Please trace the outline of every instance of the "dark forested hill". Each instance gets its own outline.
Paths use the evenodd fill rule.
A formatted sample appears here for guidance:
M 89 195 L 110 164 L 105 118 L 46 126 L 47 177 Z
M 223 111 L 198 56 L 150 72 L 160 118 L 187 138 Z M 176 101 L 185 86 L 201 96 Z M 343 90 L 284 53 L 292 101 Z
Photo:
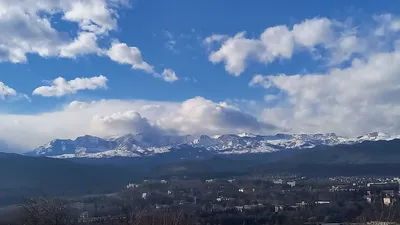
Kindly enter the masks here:
M 287 172 L 300 173 L 308 175 L 328 176 L 343 175 L 400 175 L 400 140 L 365 142 L 352 145 L 343 145 L 319 147 L 298 152 L 289 157 L 263 166 L 257 167 L 256 171 L 263 172 Z
M 25 196 L 35 195 L 44 193 L 54 195 L 76 195 L 90 193 L 102 193 L 110 191 L 114 191 L 122 188 L 128 182 L 135 179 L 136 174 L 123 168 L 111 166 L 97 166 L 74 163 L 69 161 L 46 158 L 35 158 L 23 156 L 15 154 L 0 153 L 0 205 L 20 199 Z
M 367 141 L 362 143 L 350 145 L 324 146 L 302 151 L 283 161 L 289 163 L 307 163 L 330 164 L 341 164 L 345 163 L 358 164 L 400 164 L 400 140 L 385 141 L 377 141 L 373 142 Z
M 203 178 L 239 174 L 244 174 L 272 172 L 281 172 L 300 173 L 306 175 L 324 176 L 347 175 L 400 175 L 400 140 L 365 142 L 352 145 L 340 145 L 328 147 L 320 147 L 304 150 L 290 150 L 277 153 L 251 154 L 212 157 L 206 156 L 201 160 L 191 156 L 194 151 L 187 151 L 187 159 L 176 159 L 174 153 L 144 160 L 134 160 L 110 159 L 101 163 L 93 163 L 94 158 L 88 163 L 84 161 L 76 162 L 65 160 L 36 157 L 30 157 L 13 154 L 0 153 L 0 205 L 16 201 L 24 196 L 29 196 L 44 193 L 54 195 L 78 195 L 92 193 L 103 193 L 120 190 L 129 182 L 139 179 L 189 175 L 194 177 Z

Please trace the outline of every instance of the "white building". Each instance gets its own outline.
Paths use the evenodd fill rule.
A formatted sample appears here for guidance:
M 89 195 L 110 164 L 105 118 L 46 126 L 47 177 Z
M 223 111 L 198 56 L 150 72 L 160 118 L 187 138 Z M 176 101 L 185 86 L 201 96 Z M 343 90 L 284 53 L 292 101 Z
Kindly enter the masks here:
M 142 197 L 143 199 L 147 199 L 148 195 L 147 193 L 142 193 Z
M 392 204 L 392 201 L 390 197 L 384 197 L 383 200 L 384 205 L 388 206 Z
M 276 179 L 278 180 L 274 180 L 273 183 L 276 184 L 283 184 L 283 180 L 281 179 Z
M 292 187 L 295 187 L 296 185 L 296 181 L 288 181 L 287 184 L 288 185 Z
M 136 188 L 140 186 L 138 184 L 134 184 L 130 183 L 125 187 L 128 189 L 132 188 Z
M 328 204 L 331 202 L 327 201 L 316 201 L 315 204 Z

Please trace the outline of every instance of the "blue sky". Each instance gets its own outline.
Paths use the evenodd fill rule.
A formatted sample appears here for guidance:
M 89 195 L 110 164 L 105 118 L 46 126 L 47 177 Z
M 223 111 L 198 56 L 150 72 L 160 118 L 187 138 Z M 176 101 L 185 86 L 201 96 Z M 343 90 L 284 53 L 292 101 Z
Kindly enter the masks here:
M 25 0 L 18 3 L 7 0 L 0 0 L 0 5 L 6 12 L 0 15 L 0 32 L 4 34 L 0 41 L 0 121 L 5 125 L 0 132 L 0 138 L 10 146 L 18 145 L 18 138 L 34 136 L 35 143 L 16 146 L 26 149 L 55 138 L 73 138 L 86 133 L 103 136 L 135 132 L 146 132 L 149 126 L 163 133 L 196 134 L 208 134 L 248 132 L 263 133 L 288 132 L 335 132 L 341 135 L 350 136 L 375 131 L 398 133 L 400 128 L 392 123 L 400 116 L 400 105 L 393 96 L 399 93 L 400 71 L 396 66 L 382 64 L 397 61 L 399 53 L 400 7 L 398 1 L 386 1 L 384 5 L 375 1 L 260 1 L 223 1 L 147 0 L 79 0 L 54 2 L 50 0 Z M 76 121 L 74 126 L 65 121 Z

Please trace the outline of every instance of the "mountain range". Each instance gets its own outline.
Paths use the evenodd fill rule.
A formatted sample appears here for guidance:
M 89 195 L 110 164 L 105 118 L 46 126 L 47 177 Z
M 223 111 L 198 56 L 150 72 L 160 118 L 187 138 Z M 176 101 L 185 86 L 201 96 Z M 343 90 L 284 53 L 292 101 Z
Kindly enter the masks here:
M 354 138 L 345 138 L 330 134 L 281 134 L 270 136 L 262 136 L 249 134 L 193 137 L 189 136 L 163 136 L 157 137 L 140 134 L 134 135 L 130 134 L 119 137 L 101 138 L 90 136 L 79 137 L 74 140 L 55 140 L 26 154 L 33 156 L 47 156 L 45 157 L 30 157 L 16 154 L 0 153 L 0 205 L 19 203 L 24 196 L 34 196 L 43 193 L 55 195 L 71 196 L 101 193 L 108 193 L 120 190 L 126 183 L 139 181 L 145 179 L 166 179 L 177 176 L 204 179 L 252 174 L 279 173 L 299 174 L 312 177 L 390 175 L 396 176 L 400 174 L 400 139 L 381 133 L 372 133 Z M 244 154 L 251 153 L 268 153 L 266 154 Z M 59 158 L 68 158 L 68 160 L 58 159 Z
M 351 145 L 368 141 L 392 140 L 400 138 L 400 136 L 392 136 L 384 133 L 374 132 L 365 135 L 352 138 L 338 136 L 333 133 L 321 134 L 287 134 L 265 135 L 257 135 L 249 133 L 235 134 L 230 134 L 211 136 L 203 135 L 196 137 L 189 135 L 180 136 L 164 135 L 151 135 L 142 133 L 136 134 L 129 134 L 121 136 L 106 138 L 102 138 L 88 135 L 79 137 L 74 140 L 66 139 L 57 139 L 24 154 L 28 156 L 40 156 L 56 158 L 87 158 L 144 157 L 153 156 L 172 152 L 187 151 L 187 149 L 196 149 L 198 153 L 203 151 L 210 155 L 232 155 L 258 153 L 268 153 L 291 149 L 308 149 L 320 146 Z

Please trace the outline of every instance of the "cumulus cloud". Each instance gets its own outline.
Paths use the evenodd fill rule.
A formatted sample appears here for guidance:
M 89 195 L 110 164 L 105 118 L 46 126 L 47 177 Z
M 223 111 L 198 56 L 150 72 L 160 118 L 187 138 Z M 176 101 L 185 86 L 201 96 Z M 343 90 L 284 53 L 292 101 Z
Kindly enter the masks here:
M 2 35 L 0 38 L 0 62 L 24 63 L 28 61 L 27 54 L 36 54 L 42 57 L 59 57 L 76 59 L 77 57 L 92 54 L 96 54 L 100 56 L 106 55 L 112 60 L 121 64 L 129 64 L 134 69 L 139 69 L 157 76 L 154 67 L 143 60 L 141 51 L 136 47 L 130 47 L 123 43 L 116 41 L 112 43 L 111 48 L 107 49 L 102 49 L 98 46 L 98 42 L 105 39 L 110 41 L 109 32 L 118 29 L 117 21 L 119 8 L 129 6 L 129 0 L 56 0 L 21 0 L 17 1 L 11 0 L 0 0 L 0 32 Z M 72 36 L 65 32 L 58 31 L 53 24 L 57 23 L 59 19 L 77 24 L 77 29 L 72 32 L 78 35 Z
M 172 69 L 165 69 L 161 74 L 155 71 L 153 66 L 144 61 L 141 54 L 140 50 L 136 47 L 130 47 L 124 43 L 114 42 L 111 47 L 106 53 L 110 59 L 120 64 L 126 64 L 131 65 L 132 69 L 142 70 L 153 75 L 154 77 L 162 79 L 167 82 L 174 82 L 180 79 Z
M 69 94 L 73 94 L 81 90 L 93 90 L 101 88 L 107 88 L 106 84 L 108 80 L 105 76 L 101 75 L 100 76 L 88 78 L 75 78 L 74 80 L 66 81 L 63 77 L 59 77 L 52 81 L 52 86 L 42 86 L 37 88 L 33 91 L 33 95 L 39 95 L 47 97 L 62 96 Z
M 400 93 L 400 67 L 397 63 L 400 59 L 400 49 L 388 52 L 382 52 L 370 55 L 364 60 L 354 59 L 349 67 L 341 69 L 337 68 L 332 70 L 325 74 L 314 74 L 265 76 L 261 80 L 273 84 L 265 88 L 276 88 L 285 93 L 285 98 L 281 100 L 289 104 L 279 107 L 266 109 L 264 113 L 265 120 L 272 122 L 277 126 L 284 127 L 297 132 L 335 132 L 346 135 L 361 134 L 374 131 L 383 131 L 391 133 L 400 133 L 400 127 L 395 123 L 400 117 L 400 102 L 397 97 Z
M 80 55 L 84 55 L 94 53 L 100 54 L 103 51 L 98 47 L 97 42 L 97 36 L 93 33 L 85 32 L 81 32 L 78 36 L 74 41 L 66 45 L 61 47 L 60 54 L 61 57 L 71 58 L 75 58 Z
M 115 10 L 111 8 L 122 1 L 116 0 L 94 0 L 78 1 L 74 0 L 70 4 L 66 6 L 68 7 L 64 14 L 63 19 L 70 21 L 77 22 L 82 30 L 84 30 L 100 34 L 116 29 L 117 25 Z
M 0 82 L 0 95 L 1 99 L 3 99 L 8 96 L 16 96 L 17 94 L 17 92 L 12 88 L 11 88 L 3 83 L 4 82 Z
M 294 24 L 291 28 L 285 25 L 280 25 L 266 28 L 258 38 L 250 38 L 246 37 L 246 32 L 240 32 L 230 38 L 225 35 L 213 35 L 208 37 L 203 41 L 206 43 L 220 43 L 219 47 L 210 52 L 209 61 L 215 64 L 224 63 L 226 71 L 232 75 L 237 76 L 244 72 L 250 62 L 256 62 L 264 64 L 269 64 L 277 60 L 286 60 L 291 59 L 298 52 L 305 51 L 311 53 L 314 59 L 322 60 L 328 66 L 333 66 L 340 65 L 344 62 L 349 62 L 358 54 L 369 54 L 375 51 L 391 47 L 381 43 L 379 45 L 375 44 L 380 41 L 376 36 L 377 35 L 388 37 L 389 32 L 393 33 L 399 31 L 400 29 L 396 29 L 399 19 L 389 14 L 376 17 L 379 27 L 375 29 L 375 37 L 372 35 L 371 28 L 360 27 L 350 24 L 326 18 L 317 18 L 307 19 L 298 24 Z
M 75 138 L 81 135 L 89 134 L 103 137 L 127 133 L 148 132 L 155 134 L 207 134 L 211 135 L 215 134 L 245 132 L 269 132 L 276 128 L 260 121 L 255 117 L 240 109 L 225 102 L 216 103 L 201 97 L 197 97 L 183 102 L 161 102 L 138 100 L 106 100 L 87 102 L 74 101 L 59 110 L 33 115 L 0 114 L 0 122 L 3 126 L 0 130 L 0 137 L 5 140 L 8 145 L 20 149 L 29 150 L 45 143 L 55 138 Z
M 174 82 L 178 80 L 179 79 L 175 72 L 171 69 L 164 69 L 163 73 L 161 75 L 162 79 L 168 82 Z
M 312 48 L 317 45 L 323 43 L 327 43 L 325 42 L 331 41 L 332 35 L 332 23 L 330 19 L 324 18 L 315 18 L 311 19 L 307 19 L 300 23 L 293 26 L 292 34 L 294 39 L 297 44 L 310 48 Z
M 137 112 L 133 110 L 128 110 L 130 111 L 112 113 L 114 114 L 107 116 L 102 116 L 94 115 L 92 122 L 92 127 L 102 133 L 111 133 L 115 135 L 122 135 L 130 133 L 143 133 L 153 135 L 158 135 L 162 133 L 162 130 L 156 126 L 150 123 L 147 119 L 143 117 Z
M 356 30 L 351 24 L 341 24 L 337 28 L 344 28 L 340 34 L 334 29 L 322 36 L 318 33 L 305 31 L 312 25 L 305 23 L 302 29 L 305 33 L 316 34 L 307 42 L 302 40 L 303 46 L 314 46 L 317 40 L 327 40 L 320 42 L 325 49 L 329 51 L 330 58 L 324 72 L 315 73 L 307 72 L 288 74 L 254 75 L 249 83 L 250 87 L 262 87 L 268 90 L 264 98 L 266 105 L 260 107 L 256 110 L 262 110 L 261 116 L 265 123 L 272 124 L 281 129 L 296 133 L 334 132 L 340 135 L 353 136 L 375 131 L 387 132 L 394 134 L 400 134 L 400 127 L 395 123 L 400 117 L 400 102 L 397 97 L 400 93 L 400 68 L 397 62 L 400 58 L 400 48 L 398 34 L 399 30 L 393 29 L 399 18 L 386 14 L 374 17 L 376 24 L 358 25 Z M 335 37 L 335 43 L 329 40 L 328 36 Z M 331 22 L 332 26 L 336 26 L 337 22 Z M 292 32 L 299 28 L 296 24 Z M 294 34 L 293 38 L 302 39 Z M 290 51 L 280 50 L 281 53 Z M 346 64 L 340 63 L 347 60 Z
M 268 28 L 261 34 L 259 39 L 250 39 L 245 37 L 246 32 L 241 32 L 232 37 L 228 38 L 222 35 L 218 36 L 213 35 L 205 39 L 204 42 L 209 43 L 226 39 L 221 46 L 217 51 L 212 51 L 208 58 L 213 64 L 221 63 L 225 63 L 225 67 L 226 71 L 233 75 L 238 76 L 244 71 L 249 60 L 253 60 L 267 64 L 279 59 L 290 59 L 293 53 L 296 48 L 312 49 L 319 44 L 323 44 L 331 40 L 331 29 L 332 24 L 330 20 L 326 18 L 314 18 L 306 20 L 299 24 L 295 24 L 291 31 L 287 26 L 283 25 Z
M 85 1 L 75 0 L 23 0 L 19 1 L 7 0 L 0 0 L 0 7 L 2 10 L 0 14 L 0 31 L 2 35 L 0 38 L 0 61 L 9 61 L 15 63 L 22 63 L 27 61 L 27 54 L 37 54 L 43 57 L 56 56 L 74 58 L 78 55 L 83 54 L 97 53 L 96 35 L 105 34 L 109 31 L 117 28 L 117 9 L 126 1 L 116 0 L 89 0 Z M 63 20 L 79 24 L 79 36 L 75 39 L 56 30 L 53 26 L 55 15 L 61 15 Z
M 143 60 L 142 55 L 140 51 L 137 47 L 130 47 L 126 44 L 125 43 L 113 42 L 111 48 L 107 51 L 107 55 L 111 58 L 110 59 L 118 63 L 123 64 L 129 64 L 134 69 L 138 69 L 143 70 L 149 73 L 154 73 L 154 71 L 153 67 Z
M 219 134 L 224 133 L 253 132 L 257 132 L 276 129 L 275 127 L 270 125 L 259 122 L 255 117 L 225 102 L 216 103 L 201 97 L 197 97 L 183 102 L 178 109 L 165 118 L 159 120 L 159 124 L 164 127 L 173 128 L 184 133 L 197 134 Z
M 353 136 L 375 131 L 379 131 L 397 134 L 400 133 L 400 127 L 395 123 L 400 117 L 400 102 L 397 97 L 400 93 L 400 67 L 396 62 L 400 60 L 400 49 L 398 35 L 394 35 L 397 31 L 390 28 L 397 19 L 392 16 L 385 15 L 377 17 L 377 25 L 364 29 L 364 36 L 360 37 L 354 33 L 342 33 L 338 39 L 335 46 L 328 46 L 333 52 L 332 57 L 345 58 L 350 61 L 347 66 L 330 64 L 326 72 L 316 73 L 260 75 L 255 75 L 248 85 L 253 87 L 258 86 L 268 89 L 268 93 L 280 93 L 274 96 L 267 94 L 265 98 L 269 102 L 273 101 L 274 105 L 264 109 L 262 114 L 265 122 L 271 123 L 280 128 L 294 132 L 334 132 L 342 135 Z M 384 38 L 375 38 L 381 35 L 376 33 L 377 29 L 384 33 Z M 356 52 L 361 54 L 351 55 Z
M 23 98 L 28 99 L 29 101 L 29 97 L 24 94 L 19 93 L 14 89 L 8 86 L 2 82 L 0 80 L 0 100 L 4 100 L 8 101 L 17 100 Z
M 229 37 L 226 35 L 217 34 L 213 34 L 210 36 L 205 38 L 204 40 L 204 44 L 209 45 L 210 45 L 216 42 L 217 42 L 217 43 L 225 40 Z
M 238 76 L 244 71 L 248 58 L 258 52 L 261 47 L 262 47 L 260 42 L 245 38 L 245 32 L 241 32 L 232 37 L 225 41 L 219 50 L 211 53 L 209 56 L 210 61 L 215 64 L 223 62 L 225 63 L 225 70 L 231 74 Z

